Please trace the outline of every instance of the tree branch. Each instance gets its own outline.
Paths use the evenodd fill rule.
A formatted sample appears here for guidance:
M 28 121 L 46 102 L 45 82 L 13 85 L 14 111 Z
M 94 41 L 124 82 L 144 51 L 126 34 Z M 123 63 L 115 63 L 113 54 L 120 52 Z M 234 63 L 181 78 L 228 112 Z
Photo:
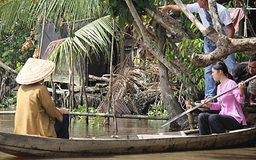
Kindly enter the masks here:
M 135 8 L 131 0 L 125 0 L 126 3 L 131 13 L 134 18 L 134 20 L 136 23 L 141 33 L 143 38 L 143 43 L 142 41 L 141 47 L 143 47 L 149 51 L 163 64 L 168 68 L 168 70 L 172 71 L 174 73 L 180 74 L 175 71 L 178 69 L 180 69 L 180 62 L 176 61 L 174 61 L 168 62 L 163 54 L 161 54 L 160 50 L 156 48 L 152 42 L 152 39 L 149 38 L 152 37 L 148 34 L 147 30 L 142 22 L 142 21 Z
M 249 51 L 255 51 L 256 49 L 256 38 L 249 38 L 239 39 L 235 39 L 227 38 L 229 37 L 222 35 L 220 35 L 219 34 L 217 44 L 216 42 L 217 47 L 214 51 L 208 54 L 193 54 L 192 57 L 192 61 L 199 67 L 205 67 L 223 58 L 223 57 L 227 57 L 229 54 L 238 52 Z
M 185 31 L 180 28 L 182 27 L 181 23 L 177 22 L 176 20 L 169 16 L 161 15 L 160 12 L 157 11 L 156 13 L 152 11 L 147 8 L 144 8 L 144 9 L 148 14 L 153 19 L 168 31 L 172 35 L 176 38 L 177 38 L 181 41 L 190 38 L 186 32 L 183 32 Z
M 19 73 L 8 66 L 6 65 L 1 61 L 0 62 L 0 66 L 9 72 L 10 72 L 17 75 Z
M 209 7 L 211 11 L 211 15 L 213 24 L 215 30 L 224 35 L 225 35 L 225 33 L 221 24 L 219 16 L 217 13 L 218 13 L 217 11 L 216 0 L 208 0 L 209 4 Z

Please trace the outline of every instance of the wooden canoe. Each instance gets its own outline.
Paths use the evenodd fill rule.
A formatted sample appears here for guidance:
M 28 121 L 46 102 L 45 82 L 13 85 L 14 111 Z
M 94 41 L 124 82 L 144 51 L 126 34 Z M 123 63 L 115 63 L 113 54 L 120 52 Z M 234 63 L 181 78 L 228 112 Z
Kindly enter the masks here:
M 0 132 L 0 151 L 17 156 L 25 156 L 56 157 L 78 157 L 104 155 L 125 154 L 156 153 L 157 152 L 167 152 L 191 150 L 200 150 L 222 148 L 227 148 L 242 145 L 248 143 L 253 143 L 256 139 L 256 126 L 251 126 L 253 127 L 236 130 L 221 134 L 198 136 L 197 130 L 193 130 L 176 132 L 166 132 L 163 134 L 152 134 L 130 135 L 107 136 L 103 137 L 76 138 L 64 139 L 20 135 L 8 133 Z

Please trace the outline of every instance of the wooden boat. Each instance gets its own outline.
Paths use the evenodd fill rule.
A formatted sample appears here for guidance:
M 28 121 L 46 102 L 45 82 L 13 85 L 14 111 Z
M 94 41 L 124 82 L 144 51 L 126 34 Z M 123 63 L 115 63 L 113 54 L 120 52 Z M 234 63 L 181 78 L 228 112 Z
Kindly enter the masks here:
M 42 137 L 21 135 L 0 132 L 0 151 L 10 154 L 20 156 L 60 157 L 78 157 L 103 155 L 126 154 L 154 153 L 159 152 L 167 152 L 191 150 L 200 150 L 232 147 L 254 142 L 256 139 L 256 126 L 252 126 L 244 129 L 236 130 L 221 134 L 198 136 L 198 130 L 193 130 L 174 132 L 166 132 L 162 134 L 152 134 L 130 135 L 124 135 L 100 137 L 77 138 L 63 139 Z

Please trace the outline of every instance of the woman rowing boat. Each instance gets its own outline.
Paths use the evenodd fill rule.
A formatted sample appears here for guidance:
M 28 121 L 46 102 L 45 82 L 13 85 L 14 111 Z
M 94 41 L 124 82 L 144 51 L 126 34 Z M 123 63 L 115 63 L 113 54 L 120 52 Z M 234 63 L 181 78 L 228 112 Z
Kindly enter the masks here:
M 231 130 L 240 129 L 247 124 L 240 104 L 244 102 L 245 98 L 244 90 L 245 84 L 243 81 L 238 84 L 238 88 L 235 89 L 218 98 L 216 103 L 211 102 L 207 102 L 204 100 L 201 101 L 202 104 L 205 104 L 210 107 L 211 110 L 220 110 L 219 114 L 200 113 L 198 117 L 199 129 L 199 134 L 202 135 L 208 134 L 223 133 L 227 130 Z M 212 70 L 212 75 L 214 80 L 220 82 L 217 88 L 217 94 L 221 93 L 237 85 L 235 81 L 232 78 L 228 71 L 227 67 L 223 61 L 218 61 L 213 65 Z

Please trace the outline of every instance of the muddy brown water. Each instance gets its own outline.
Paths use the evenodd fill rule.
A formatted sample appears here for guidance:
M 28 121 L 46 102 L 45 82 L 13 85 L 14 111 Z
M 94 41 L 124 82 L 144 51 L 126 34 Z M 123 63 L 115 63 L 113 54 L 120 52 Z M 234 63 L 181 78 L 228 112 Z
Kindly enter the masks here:
M 191 160 L 206 160 L 219 159 L 223 160 L 230 159 L 234 159 L 245 160 L 256 159 L 256 146 L 248 146 L 241 148 L 226 149 L 212 150 L 190 151 L 183 152 L 161 153 L 146 154 L 126 155 L 121 155 L 99 156 L 95 157 L 73 158 L 60 158 L 66 160 L 80 160 L 85 159 L 102 160 L 126 160 L 130 159 L 137 160 Z M 73 137 L 99 136 L 102 135 L 111 135 L 115 133 L 114 123 L 112 119 L 110 119 L 110 125 L 104 126 L 105 118 L 101 118 L 101 119 L 97 121 L 93 120 L 93 117 L 89 118 L 89 124 L 87 125 L 83 116 L 82 119 L 78 120 L 74 118 L 71 119 L 70 136 Z M 124 119 L 117 119 L 118 129 L 118 134 L 137 134 L 152 133 L 156 133 L 160 125 L 166 121 L 160 120 L 150 120 Z M 11 133 L 13 132 L 14 122 L 14 115 L 0 115 L 0 131 Z M 35 158 L 18 157 L 7 154 L 0 152 L 0 160 L 8 160 L 31 159 Z M 55 160 L 59 158 L 52 159 L 46 158 L 51 160 Z M 165 129 L 168 130 L 168 128 Z

